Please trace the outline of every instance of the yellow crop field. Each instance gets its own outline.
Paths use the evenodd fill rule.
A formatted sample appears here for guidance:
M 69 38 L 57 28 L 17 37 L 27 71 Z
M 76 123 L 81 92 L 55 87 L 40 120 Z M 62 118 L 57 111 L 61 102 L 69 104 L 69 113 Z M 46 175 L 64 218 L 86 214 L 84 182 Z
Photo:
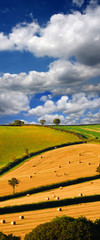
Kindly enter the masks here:
M 79 142 L 80 140 L 75 135 L 68 133 L 62 132 L 44 127 L 38 126 L 24 126 L 20 127 L 16 126 L 0 126 L 0 167 L 1 167 L 12 161 L 13 161 L 13 159 L 19 158 L 26 155 L 25 154 L 26 149 L 28 149 L 29 153 L 38 151 L 50 147 L 57 145 L 63 144 L 68 142 L 72 143 L 73 142 Z

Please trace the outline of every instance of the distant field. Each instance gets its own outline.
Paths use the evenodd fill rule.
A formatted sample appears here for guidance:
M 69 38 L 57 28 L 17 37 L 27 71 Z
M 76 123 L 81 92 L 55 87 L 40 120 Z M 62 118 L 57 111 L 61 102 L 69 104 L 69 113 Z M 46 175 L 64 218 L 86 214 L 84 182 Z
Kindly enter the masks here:
M 21 156 L 25 155 L 25 149 L 27 149 L 30 151 L 28 152 L 33 152 L 44 149 L 45 148 L 53 146 L 58 145 L 69 142 L 77 142 L 79 141 L 78 137 L 75 136 L 71 134 L 53 130 L 48 128 L 37 126 L 28 126 L 18 127 L 4 126 L 0 126 L 0 167 L 4 166 L 6 164 L 11 161 L 14 157 L 16 158 L 23 157 Z
M 84 125 L 82 126 L 51 126 L 54 128 L 64 130 L 72 131 L 78 133 L 79 133 L 85 136 L 89 139 L 96 139 L 96 138 L 100 140 L 100 125 Z

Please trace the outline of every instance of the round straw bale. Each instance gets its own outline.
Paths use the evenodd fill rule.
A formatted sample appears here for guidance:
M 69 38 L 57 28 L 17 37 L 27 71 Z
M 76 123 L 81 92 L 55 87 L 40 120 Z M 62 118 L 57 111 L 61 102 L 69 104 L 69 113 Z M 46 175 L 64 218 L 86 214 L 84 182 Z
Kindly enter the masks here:
M 81 162 L 82 161 L 78 161 L 79 165 Z
M 23 214 L 22 216 L 19 216 L 19 219 L 24 219 L 24 218 Z
M 49 200 L 49 197 L 46 197 L 45 200 Z
M 81 193 L 78 194 L 79 198 L 80 197 L 84 195 Z
M 16 222 L 14 221 L 11 222 L 12 225 L 16 225 Z
M 3 224 L 7 222 L 3 219 L 2 221 L 1 219 L 1 223 L 3 223 Z
M 59 200 L 59 197 L 56 197 L 56 200 Z
M 29 178 L 32 178 L 32 175 L 30 175 Z
M 62 211 L 62 210 L 61 206 L 60 208 L 57 208 L 57 211 Z
M 60 186 L 59 189 L 62 189 L 62 186 Z
M 78 156 L 82 156 L 81 152 L 80 154 L 79 152 Z

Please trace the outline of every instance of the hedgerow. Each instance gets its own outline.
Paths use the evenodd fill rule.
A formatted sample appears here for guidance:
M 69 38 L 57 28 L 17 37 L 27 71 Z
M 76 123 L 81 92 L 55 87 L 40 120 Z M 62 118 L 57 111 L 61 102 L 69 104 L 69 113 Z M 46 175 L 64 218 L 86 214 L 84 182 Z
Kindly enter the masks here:
M 80 141 L 82 142 L 67 143 L 62 144 L 51 147 L 45 148 L 45 149 L 30 153 L 29 152 L 29 156 L 26 155 L 20 158 L 16 159 L 12 162 L 10 162 L 5 166 L 1 168 L 0 169 L 0 175 L 2 175 L 10 170 L 19 164 L 23 162 L 27 159 L 31 157 L 35 156 L 44 152 L 54 149 L 56 146 L 58 148 L 66 146 L 74 145 L 78 144 L 82 144 L 84 142 Z
M 16 198 L 22 197 L 27 195 L 28 194 L 35 194 L 41 192 L 42 192 L 50 190 L 55 189 L 61 186 L 63 187 L 72 185 L 79 184 L 85 182 L 94 180 L 99 179 L 100 179 L 100 175 L 96 175 L 92 176 L 86 177 L 74 179 L 73 180 L 69 180 L 62 182 L 57 183 L 44 186 L 39 186 L 41 187 L 34 188 L 24 191 L 17 193 L 16 192 L 13 196 L 12 194 L 10 195 L 1 196 L 0 199 L 0 201 L 3 201 Z
M 14 213 L 18 212 L 31 211 L 43 209 L 59 207 L 64 206 L 73 205 L 81 203 L 85 203 L 97 201 L 100 201 L 100 195 L 90 195 L 92 196 L 87 196 L 71 198 L 64 199 L 57 201 L 59 200 L 53 201 L 39 202 L 37 203 L 27 204 L 11 206 L 0 208 L 0 214 Z

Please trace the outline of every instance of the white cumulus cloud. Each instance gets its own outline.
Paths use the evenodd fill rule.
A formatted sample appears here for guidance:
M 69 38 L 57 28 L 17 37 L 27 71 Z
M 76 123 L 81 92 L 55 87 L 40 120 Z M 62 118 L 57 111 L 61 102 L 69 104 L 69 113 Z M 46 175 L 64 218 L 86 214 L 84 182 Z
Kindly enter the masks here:
M 87 65 L 94 65 L 100 63 L 100 6 L 96 6 L 95 8 L 88 8 L 83 14 L 77 11 L 70 14 L 58 14 L 52 15 L 49 22 L 43 27 L 42 27 L 37 23 L 33 21 L 30 23 L 21 23 L 16 25 L 8 35 L 4 35 L 4 33 L 0 33 L 0 49 L 1 51 L 5 50 L 9 50 L 28 51 L 34 54 L 35 56 L 40 57 L 47 56 L 57 58 L 68 58 L 74 56 L 76 57 L 77 61 L 81 62 Z
M 3 115 L 14 115 L 20 113 L 21 111 L 25 111 L 25 112 L 29 110 L 29 101 L 27 96 L 20 92 L 16 92 L 18 93 L 16 95 L 15 92 L 9 92 L 5 91 L 4 93 L 0 92 L 0 113 L 1 117 Z
M 52 100 L 48 100 L 43 104 L 45 105 L 41 105 L 35 108 L 33 108 L 28 111 L 28 115 L 41 116 L 42 114 L 42 116 L 46 114 L 54 113 L 54 112 L 58 113 L 62 112 L 64 115 L 75 114 L 79 114 L 80 116 L 85 113 L 86 110 L 92 109 L 98 109 L 100 106 L 100 98 L 96 97 L 98 98 L 91 99 L 87 97 L 84 93 L 79 93 L 77 94 L 73 94 L 73 97 L 72 95 L 71 99 L 67 96 L 63 96 L 56 102 L 50 101 Z

